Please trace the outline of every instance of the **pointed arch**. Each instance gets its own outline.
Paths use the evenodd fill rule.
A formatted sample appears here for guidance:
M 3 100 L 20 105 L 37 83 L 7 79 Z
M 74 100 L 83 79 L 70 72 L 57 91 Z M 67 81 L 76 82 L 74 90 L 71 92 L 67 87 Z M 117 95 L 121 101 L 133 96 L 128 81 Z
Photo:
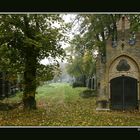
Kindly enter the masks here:
M 139 81 L 139 77 L 140 69 L 138 64 L 136 60 L 134 59 L 136 58 L 130 57 L 132 56 L 125 54 L 121 54 L 123 55 L 120 55 L 112 59 L 111 60 L 109 64 L 108 71 L 108 81 L 109 81 L 113 78 L 123 75 L 129 76 L 135 78 Z M 131 69 L 127 71 L 118 71 L 116 68 L 119 63 L 121 60 L 126 60 L 128 64 L 129 66 L 130 64 Z

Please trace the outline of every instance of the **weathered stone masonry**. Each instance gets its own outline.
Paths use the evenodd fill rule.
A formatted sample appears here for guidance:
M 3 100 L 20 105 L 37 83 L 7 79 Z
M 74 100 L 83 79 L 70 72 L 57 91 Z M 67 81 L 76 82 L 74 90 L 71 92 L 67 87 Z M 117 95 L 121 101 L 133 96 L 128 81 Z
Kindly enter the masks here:
M 120 28 L 121 23 L 122 25 L 121 21 L 119 21 L 118 26 L 118 36 L 117 47 L 113 48 L 111 39 L 107 41 L 106 48 L 106 63 L 101 63 L 101 58 L 99 55 L 98 57 L 96 65 L 97 83 L 97 89 L 99 97 L 100 98 L 104 97 L 107 101 L 110 101 L 110 80 L 116 77 L 123 76 L 121 75 L 126 76 L 134 78 L 138 80 L 137 86 L 138 96 L 137 94 L 138 103 L 140 100 L 140 83 L 139 85 L 140 77 L 140 33 L 137 33 L 136 36 L 136 44 L 134 45 L 129 45 L 128 41 L 129 41 L 130 34 L 129 29 L 129 24 L 126 18 L 125 21 L 125 33 L 126 34 L 122 33 L 122 28 Z M 128 69 L 126 70 L 119 70 L 119 63 L 121 66 L 121 63 L 124 63 L 124 66 Z M 110 107 L 111 106 L 107 106 L 108 110 Z M 140 104 L 139 103 L 139 108 L 140 108 Z M 123 38 L 124 40 L 121 39 Z M 118 71 L 117 69 L 118 67 Z

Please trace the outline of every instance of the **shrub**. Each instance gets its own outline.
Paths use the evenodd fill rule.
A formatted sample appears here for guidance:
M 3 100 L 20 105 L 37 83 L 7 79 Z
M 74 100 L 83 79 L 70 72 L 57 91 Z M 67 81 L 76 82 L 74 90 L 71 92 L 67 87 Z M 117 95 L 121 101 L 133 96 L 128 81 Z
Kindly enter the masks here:
M 73 88 L 78 87 L 84 87 L 84 84 L 83 83 L 79 81 L 80 82 L 74 82 L 72 85 Z
M 84 98 L 94 97 L 98 96 L 97 95 L 95 90 L 86 89 L 88 90 L 84 90 L 81 94 L 80 92 L 80 96 Z

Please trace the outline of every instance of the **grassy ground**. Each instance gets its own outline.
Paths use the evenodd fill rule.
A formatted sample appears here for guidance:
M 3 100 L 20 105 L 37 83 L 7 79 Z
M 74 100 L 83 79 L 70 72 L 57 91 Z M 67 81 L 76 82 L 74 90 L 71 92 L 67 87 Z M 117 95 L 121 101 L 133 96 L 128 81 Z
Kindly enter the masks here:
M 38 93 L 36 96 L 37 104 L 38 109 L 33 111 L 23 111 L 22 106 L 19 107 L 19 108 L 7 111 L 0 111 L 0 125 L 3 126 L 140 126 L 140 112 L 136 111 L 124 111 L 126 112 L 118 111 L 96 111 L 96 97 L 85 98 L 79 97 L 79 93 L 86 89 L 84 88 L 72 88 L 69 84 L 55 83 L 57 84 L 44 85 L 40 87 L 37 89 Z M 21 94 L 16 94 L 18 95 L 14 97 L 9 99 L 4 100 L 3 102 L 16 102 L 20 101 L 22 96 Z

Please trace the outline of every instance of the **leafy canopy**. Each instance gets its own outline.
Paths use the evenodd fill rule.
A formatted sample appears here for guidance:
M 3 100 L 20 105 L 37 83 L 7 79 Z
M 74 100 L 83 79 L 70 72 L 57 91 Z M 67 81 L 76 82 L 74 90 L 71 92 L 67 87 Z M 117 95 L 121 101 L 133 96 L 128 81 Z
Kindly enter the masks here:
M 3 14 L 5 15 L 0 15 L 0 52 L 1 56 L 0 61 L 0 69 L 8 71 L 18 73 L 16 72 L 22 73 L 24 72 L 26 60 L 27 50 L 29 48 L 33 48 L 37 59 L 37 65 L 36 65 L 38 77 L 42 75 L 42 78 L 46 77 L 50 80 L 53 76 L 53 70 L 59 66 L 57 59 L 56 60 L 57 57 L 62 58 L 65 56 L 65 52 L 62 47 L 60 42 L 65 40 L 67 39 L 65 34 L 67 26 L 62 18 L 62 15 L 56 14 Z M 47 66 L 41 65 L 40 61 L 45 58 L 54 58 L 55 62 Z

